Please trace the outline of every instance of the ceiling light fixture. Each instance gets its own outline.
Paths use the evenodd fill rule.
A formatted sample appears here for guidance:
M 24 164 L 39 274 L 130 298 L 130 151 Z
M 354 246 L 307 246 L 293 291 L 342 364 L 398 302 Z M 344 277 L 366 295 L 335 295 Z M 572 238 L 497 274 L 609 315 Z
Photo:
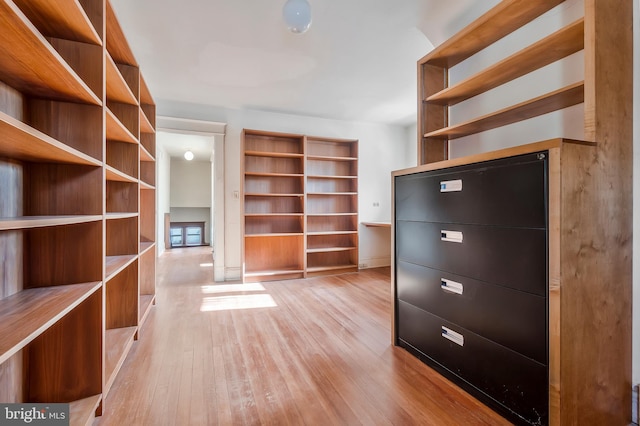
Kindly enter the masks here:
M 306 32 L 309 28 L 312 22 L 310 5 L 307 0 L 287 0 L 283 8 L 283 17 L 290 31 L 294 33 L 299 34 Z
M 186 151 L 184 154 L 184 158 L 188 161 L 189 161 L 193 160 L 194 156 L 193 152 L 189 151 Z

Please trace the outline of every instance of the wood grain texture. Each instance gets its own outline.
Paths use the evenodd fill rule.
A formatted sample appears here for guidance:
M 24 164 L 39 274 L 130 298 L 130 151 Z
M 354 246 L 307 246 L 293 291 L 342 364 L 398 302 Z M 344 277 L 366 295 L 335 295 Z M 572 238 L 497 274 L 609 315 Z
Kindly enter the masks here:
M 15 0 L 14 2 L 30 20 L 40 31 L 44 35 L 100 45 L 102 44 L 101 38 L 80 3 L 76 0 L 67 0 L 52 2 L 45 0 Z
M 448 71 L 447 69 L 429 64 L 418 64 L 418 80 L 420 84 L 420 88 L 418 92 L 418 164 L 424 164 L 443 160 L 448 158 L 448 141 L 440 139 L 431 139 L 423 138 L 425 134 L 448 126 L 448 112 L 446 107 L 437 104 L 424 102 L 427 98 L 445 89 L 448 85 Z
M 0 111 L 19 121 L 24 121 L 24 96 L 19 91 L 0 81 Z
M 107 282 L 105 294 L 106 299 L 105 326 L 107 329 L 137 326 L 138 320 L 138 261 L 136 260 Z
M 138 102 L 130 84 L 130 82 L 126 81 L 118 66 L 107 53 L 106 60 L 106 82 L 107 98 L 112 101 L 134 105 L 138 105 Z
M 114 141 L 107 141 L 106 146 L 106 163 L 110 166 L 129 176 L 134 177 L 137 181 L 139 174 L 138 168 L 139 164 L 139 160 L 138 158 L 139 150 L 137 146 L 133 144 Z
M 138 217 L 129 217 L 131 218 L 113 219 L 106 220 L 106 256 L 132 255 L 136 255 L 139 249 L 138 228 Z
M 23 371 L 24 371 L 23 362 L 24 357 L 22 351 L 19 351 L 0 364 L 0 401 L 8 403 L 16 403 L 23 402 L 24 398 Z
M 138 66 L 137 62 L 126 39 L 126 38 L 113 9 L 109 1 L 106 1 L 106 47 L 108 52 L 115 62 L 132 66 Z
M 105 123 L 106 131 L 106 136 L 107 140 L 111 140 L 125 142 L 134 144 L 138 144 L 136 137 L 120 120 L 111 110 L 107 108 L 106 111 L 106 119 Z
M 142 74 L 140 74 L 140 103 L 146 105 L 155 107 L 155 102 L 147 84 Z M 151 123 L 155 126 L 155 120 Z M 155 117 L 155 113 L 151 115 Z
M 50 44 L 71 67 L 80 78 L 92 91 L 98 98 L 102 99 L 104 79 L 103 72 L 104 55 L 102 46 L 55 38 L 46 38 Z
M 580 82 L 520 103 L 466 122 L 448 127 L 425 134 L 425 138 L 442 138 L 455 139 L 504 126 L 579 104 L 584 101 L 584 82 Z
M 140 144 L 144 147 L 151 157 L 152 158 L 148 160 L 155 159 L 156 153 L 156 139 L 155 134 L 145 133 L 141 133 L 140 138 Z
M 215 283 L 211 281 L 212 269 L 199 266 L 210 261 L 210 249 L 190 248 L 167 251 L 159 259 L 158 305 L 152 310 L 142 330 L 145 338 L 135 343 L 105 402 L 105 411 L 95 426 L 130 424 L 172 424 L 191 425 L 214 424 L 340 424 L 413 425 L 438 424 L 507 425 L 506 421 L 400 348 L 394 347 L 388 342 L 390 301 L 388 268 L 330 277 L 257 284 Z M 261 307 L 254 301 L 272 299 L 277 306 Z M 237 309 L 231 309 L 231 301 L 237 302 Z
M 156 226 L 155 203 L 156 200 L 155 195 L 155 190 L 140 190 L 140 241 L 148 242 L 155 241 L 156 237 Z
M 421 59 L 420 63 L 430 63 L 445 67 L 452 67 L 485 48 L 551 9 L 565 0 L 542 0 L 533 2 L 526 0 L 504 0 L 452 37 Z
M 131 348 L 137 329 L 136 327 L 125 327 L 105 330 L 104 371 L 103 397 L 105 397 L 109 392 L 113 383 L 121 368 Z
M 139 106 L 107 100 L 107 107 L 124 127 L 135 138 L 136 144 L 139 136 Z
M 94 291 L 91 295 L 27 346 L 25 356 L 28 374 L 27 400 L 35 402 L 71 402 L 101 393 L 102 377 L 102 310 L 102 291 Z M 95 287 L 101 290 L 101 286 L 98 282 Z
M 527 74 L 579 51 L 584 48 L 584 23 L 581 19 L 515 54 L 489 67 L 474 75 L 427 98 L 428 102 L 451 106 Z
M 38 31 L 17 7 L 11 2 L 1 1 L 0 6 L 0 28 L 4 28 L 0 35 L 0 78 L 5 83 L 26 94 L 55 99 L 75 101 L 97 105 L 101 104 L 100 98 L 93 92 L 88 84 L 81 79 L 71 67 Z
M 98 394 L 70 403 L 70 415 L 69 413 L 70 426 L 88 426 L 92 425 L 95 418 L 95 412 L 101 402 L 102 395 Z
M 139 191 L 137 181 L 133 182 L 108 180 L 106 183 L 106 211 L 109 213 L 133 213 L 138 212 L 138 195 Z
M 139 257 L 140 278 L 139 293 L 141 295 L 155 295 L 156 269 L 156 251 L 154 246 Z

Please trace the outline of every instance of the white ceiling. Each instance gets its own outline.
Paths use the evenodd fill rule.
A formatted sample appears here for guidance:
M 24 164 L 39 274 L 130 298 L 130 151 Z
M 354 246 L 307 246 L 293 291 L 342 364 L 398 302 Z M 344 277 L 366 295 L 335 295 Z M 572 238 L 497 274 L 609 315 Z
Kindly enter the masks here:
M 238 108 L 248 108 L 338 119 L 407 125 L 416 122 L 416 61 L 455 32 L 500 1 L 497 0 L 311 0 L 313 23 L 307 33 L 299 35 L 288 32 L 280 14 L 286 0 L 110 0 L 157 103 L 173 101 Z

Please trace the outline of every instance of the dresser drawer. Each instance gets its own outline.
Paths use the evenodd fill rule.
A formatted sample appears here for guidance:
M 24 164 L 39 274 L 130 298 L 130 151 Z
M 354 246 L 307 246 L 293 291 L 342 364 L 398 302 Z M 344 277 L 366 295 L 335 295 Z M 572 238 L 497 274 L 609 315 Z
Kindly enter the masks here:
M 463 381 L 466 388 L 470 386 L 490 398 L 493 402 L 515 413 L 533 424 L 547 424 L 548 412 L 548 372 L 547 367 L 451 323 L 404 302 L 398 300 L 398 334 L 401 344 L 418 351 L 431 363 L 455 381 Z
M 424 172 L 396 177 L 394 187 L 396 220 L 481 224 L 538 228 L 546 228 L 546 206 L 547 202 L 546 187 L 546 160 L 538 160 L 537 153 L 443 170 Z
M 543 364 L 547 365 L 547 302 L 545 297 L 535 295 L 495 285 L 405 262 L 400 260 L 396 266 L 396 286 L 397 298 L 438 316 L 486 338 L 510 348 Z
M 491 283 L 502 285 L 546 297 L 547 267 L 547 235 L 545 230 L 522 228 L 509 228 L 469 225 L 412 222 L 397 221 L 395 229 L 396 260 L 413 263 Z

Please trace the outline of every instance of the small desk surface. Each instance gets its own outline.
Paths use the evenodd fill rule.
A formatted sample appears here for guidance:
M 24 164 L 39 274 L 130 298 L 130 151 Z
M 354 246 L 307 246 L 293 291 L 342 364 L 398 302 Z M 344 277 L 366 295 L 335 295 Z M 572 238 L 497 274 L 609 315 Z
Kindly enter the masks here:
M 361 223 L 365 226 L 372 227 L 385 227 L 389 228 L 391 227 L 391 223 L 389 222 L 363 222 Z

